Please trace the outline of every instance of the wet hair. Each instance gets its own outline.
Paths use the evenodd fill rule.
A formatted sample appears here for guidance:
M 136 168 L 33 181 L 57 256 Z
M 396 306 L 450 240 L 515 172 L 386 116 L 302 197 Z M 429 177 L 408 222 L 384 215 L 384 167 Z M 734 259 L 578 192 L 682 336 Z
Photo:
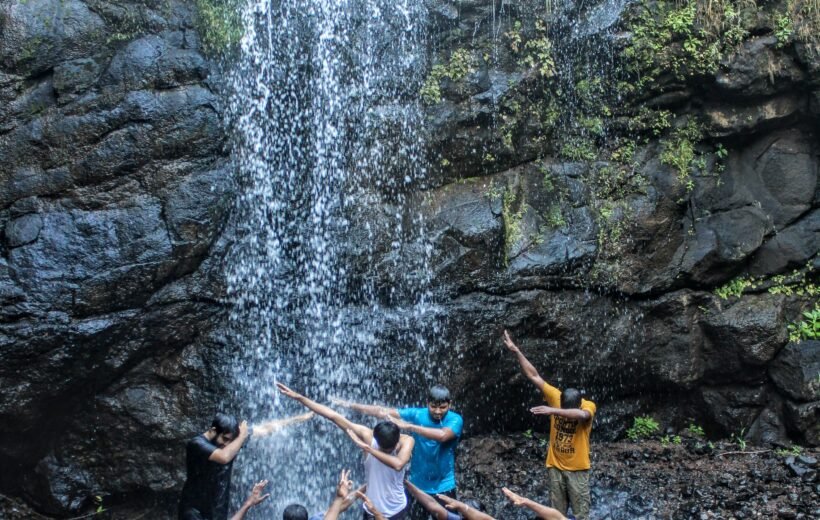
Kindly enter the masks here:
M 448 388 L 440 384 L 436 384 L 429 389 L 428 394 L 428 403 L 450 403 L 451 399 L 450 392 Z
M 567 388 L 562 391 L 560 398 L 560 405 L 562 409 L 567 409 L 580 408 L 581 402 L 581 395 L 580 391 L 574 388 Z
M 378 444 L 379 448 L 386 450 L 392 450 L 397 444 L 400 438 L 400 430 L 397 425 L 389 421 L 385 421 L 377 423 L 373 430 L 373 435 Z
M 284 509 L 283 516 L 283 520 L 308 520 L 308 512 L 304 506 L 297 504 L 291 504 Z
M 239 424 L 236 417 L 219 412 L 214 416 L 211 427 L 216 430 L 217 435 L 226 433 L 230 433 L 234 436 L 238 436 L 239 432 Z
M 462 502 L 465 504 L 469 507 L 476 510 L 481 512 L 485 512 L 485 509 L 482 503 L 475 499 L 467 499 Z

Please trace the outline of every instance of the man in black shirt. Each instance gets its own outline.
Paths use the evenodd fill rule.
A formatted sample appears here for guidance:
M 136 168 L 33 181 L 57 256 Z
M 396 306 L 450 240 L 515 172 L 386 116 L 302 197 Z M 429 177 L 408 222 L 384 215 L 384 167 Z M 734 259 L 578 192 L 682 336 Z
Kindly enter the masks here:
M 217 413 L 209 430 L 189 440 L 186 446 L 186 462 L 187 476 L 179 503 L 179 520 L 227 520 L 230 500 L 230 486 L 233 461 L 251 433 L 246 420 L 239 423 L 235 417 L 221 413 Z M 312 412 L 284 419 L 270 421 L 254 427 L 252 431 L 257 436 L 268 435 L 290 424 L 304 421 L 313 416 Z

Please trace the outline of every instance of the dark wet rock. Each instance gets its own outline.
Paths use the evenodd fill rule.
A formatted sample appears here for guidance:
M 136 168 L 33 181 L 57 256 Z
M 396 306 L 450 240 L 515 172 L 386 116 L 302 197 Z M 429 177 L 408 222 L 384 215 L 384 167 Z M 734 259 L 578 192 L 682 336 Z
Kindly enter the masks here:
M 790 401 L 786 401 L 785 408 L 785 415 L 786 423 L 790 430 L 803 442 L 813 446 L 820 445 L 820 401 L 816 401 L 809 403 L 797 403 Z
M 351 278 L 355 284 L 375 284 L 387 309 L 413 291 L 394 288 L 410 256 L 431 255 L 441 345 L 430 375 L 417 366 L 402 376 L 408 381 L 435 376 L 449 381 L 469 422 L 470 435 L 459 462 L 466 495 L 478 495 L 506 520 L 524 518 L 497 493 L 501 480 L 546 501 L 543 461 L 546 426 L 525 411 L 540 400 L 498 339 L 507 326 L 542 373 L 558 386 L 577 385 L 598 404 L 595 441 L 620 437 L 636 415 L 652 414 L 672 433 L 695 421 L 713 435 L 745 434 L 749 442 L 820 445 L 820 413 L 812 342 L 784 347 L 787 323 L 797 318 L 798 298 L 759 292 L 728 301 L 716 300 L 711 291 L 742 273 L 765 277 L 814 264 L 818 270 L 817 115 L 820 62 L 802 42 L 777 47 L 771 12 L 751 13 L 752 36 L 723 58 L 718 72 L 686 80 L 663 70 L 657 85 L 609 108 L 631 122 L 641 106 L 670 109 L 675 125 L 687 118 L 706 123 L 695 152 L 704 154 L 704 167 L 693 168 L 691 190 L 660 157 L 668 136 L 609 129 L 596 163 L 560 157 L 564 129 L 543 122 L 557 85 L 520 61 L 506 34 L 519 19 L 523 39 L 534 37 L 540 3 L 492 3 L 427 1 L 433 16 L 430 63 L 444 63 L 458 47 L 471 51 L 471 72 L 461 81 L 441 81 L 442 101 L 426 108 L 433 169 L 423 193 L 410 196 L 410 208 L 423 210 L 433 248 L 394 248 L 396 206 L 368 196 L 351 213 Z M 93 509 L 96 493 L 123 504 L 123 518 L 168 516 L 181 483 L 184 438 L 200 430 L 219 399 L 217 368 L 228 347 L 219 330 L 225 317 L 223 272 L 231 185 L 220 112 L 224 99 L 195 32 L 191 3 L 33 0 L 3 4 L 0 16 L 0 303 L 0 492 L 25 498 L 42 512 L 67 516 Z M 788 514 L 810 516 L 816 479 L 808 468 L 800 482 L 774 455 L 728 454 L 739 447 L 688 438 L 681 447 L 596 446 L 595 518 L 698 518 Z M 624 2 L 596 6 L 559 6 L 562 15 L 578 20 L 570 37 L 554 40 L 556 57 L 598 55 L 582 45 L 581 34 L 623 43 L 631 36 L 612 31 Z M 605 147 L 621 137 L 637 142 L 628 187 L 618 181 L 621 166 Z M 407 356 L 418 345 L 400 341 L 405 323 L 386 323 L 381 340 Z M 6 505 L 0 496 L 0 516 L 31 518 L 27 506 Z M 534 438 L 477 437 L 483 433 L 529 429 Z M 721 162 L 714 157 L 717 143 L 728 151 Z
M 97 60 L 88 58 L 82 58 L 62 63 L 54 68 L 53 83 L 53 87 L 56 94 L 59 98 L 60 103 L 66 103 L 73 99 L 78 95 L 90 89 L 96 82 L 101 72 L 101 65 Z
M 709 312 L 700 322 L 708 342 L 707 353 L 709 375 L 721 374 L 717 378 L 725 378 L 725 372 L 733 373 L 728 367 L 735 367 L 737 375 L 750 373 L 742 370 L 744 365 L 765 365 L 774 358 L 787 341 L 787 332 L 784 321 L 784 296 L 764 294 L 749 297 L 730 304 L 727 308 L 717 312 Z
M 716 85 L 732 95 L 740 94 L 746 96 L 764 96 L 783 91 L 804 80 L 804 73 L 789 55 L 776 51 L 777 39 L 773 36 L 765 36 L 747 40 L 734 53 L 725 57 L 721 63 L 721 69 L 716 76 Z
M 817 375 L 820 371 L 820 342 L 807 340 L 799 343 L 791 343 L 784 348 L 772 364 L 770 370 L 770 376 L 773 382 L 783 391 L 792 398 L 799 401 L 817 401 L 820 397 L 820 386 L 817 380 Z
M 815 210 L 792 225 L 785 228 L 767 240 L 754 254 L 749 269 L 750 274 L 757 276 L 783 272 L 803 266 L 820 250 L 820 211 Z
M 43 226 L 43 221 L 39 214 L 31 214 L 22 216 L 8 222 L 5 231 L 6 243 L 9 248 L 19 247 L 35 241 L 39 236 Z
M 742 135 L 774 128 L 779 125 L 784 125 L 795 118 L 807 103 L 804 98 L 791 94 L 775 97 L 759 105 L 743 106 L 716 104 L 705 108 L 704 114 L 706 117 L 710 134 L 715 137 L 723 137 L 731 135 Z
M 24 71 L 31 76 L 37 75 L 52 69 L 60 62 L 92 55 L 105 41 L 105 23 L 86 3 L 79 0 L 33 0 L 25 2 L 15 2 L 3 7 L 3 30 L 0 37 L 0 63 L 6 68 L 13 68 Z

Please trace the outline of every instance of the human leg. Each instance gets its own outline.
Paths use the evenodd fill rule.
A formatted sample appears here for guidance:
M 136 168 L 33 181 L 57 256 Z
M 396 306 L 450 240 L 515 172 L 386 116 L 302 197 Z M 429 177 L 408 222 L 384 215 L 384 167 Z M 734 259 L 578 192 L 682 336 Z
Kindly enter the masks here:
M 566 516 L 568 507 L 567 490 L 567 485 L 565 476 L 563 471 L 553 467 L 548 468 L 549 480 L 549 493 L 551 506 L 559 511 Z
M 569 498 L 573 513 L 577 520 L 588 520 L 591 506 L 591 498 L 589 484 L 589 470 L 575 471 L 566 472 L 567 487 Z

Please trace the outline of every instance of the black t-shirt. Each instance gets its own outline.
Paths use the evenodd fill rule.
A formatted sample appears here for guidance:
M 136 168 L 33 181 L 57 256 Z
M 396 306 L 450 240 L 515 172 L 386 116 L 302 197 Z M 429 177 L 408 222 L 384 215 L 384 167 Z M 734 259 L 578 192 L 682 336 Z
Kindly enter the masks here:
M 179 511 L 180 518 L 182 518 L 186 510 L 193 508 L 200 512 L 205 519 L 212 520 L 226 520 L 228 515 L 231 474 L 233 461 L 224 465 L 208 460 L 210 455 L 218 448 L 202 435 L 198 435 L 190 440 L 186 446 L 186 459 L 187 477 L 181 495 Z

